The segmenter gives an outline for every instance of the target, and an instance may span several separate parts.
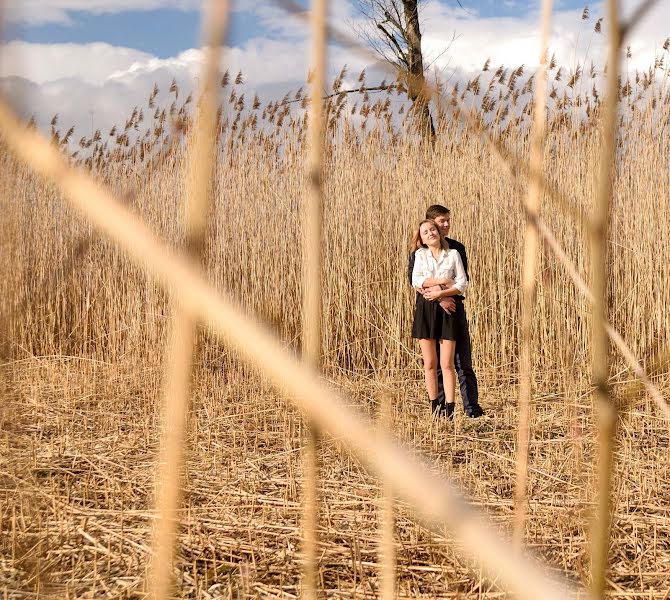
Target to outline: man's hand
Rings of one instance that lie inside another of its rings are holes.
[[[448,297],[442,299],[439,303],[443,310],[449,314],[452,314],[456,312],[456,305],[455,301],[453,297]]]

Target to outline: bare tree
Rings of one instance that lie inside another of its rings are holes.
[[[358,6],[361,12],[368,20],[368,24],[358,28],[358,34],[385,60],[397,67],[399,83],[404,86],[413,105],[413,110],[418,128],[423,136],[433,140],[435,131],[429,105],[429,95],[426,89],[424,58],[421,45],[421,34],[419,16],[419,6],[423,0],[358,0]]]

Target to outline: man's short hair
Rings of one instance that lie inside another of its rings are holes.
[[[435,204],[428,207],[426,211],[426,219],[430,219],[433,220],[438,217],[447,215],[450,213],[450,209],[442,205]]]

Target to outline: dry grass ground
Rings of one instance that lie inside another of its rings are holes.
[[[112,598],[140,597],[150,553],[151,507],[155,470],[160,369],[69,358],[42,358],[13,365],[5,402],[2,478],[2,585],[9,598],[63,597]],[[299,415],[241,367],[199,370],[191,419],[178,564],[179,597],[293,597],[299,594],[301,435]],[[487,512],[505,534],[511,529],[516,429],[514,387],[496,384],[495,374],[483,373],[484,402],[491,418],[473,422],[458,415],[454,427],[429,421],[418,371],[413,377],[382,380],[349,378],[333,382],[350,393],[360,411],[375,414],[384,395],[392,396],[394,433],[405,446],[432,463],[435,472],[459,482],[474,503]],[[530,516],[527,529],[527,545],[552,568],[585,583],[588,566],[587,538],[592,494],[592,413],[588,387],[583,383],[539,395],[534,409],[530,480]],[[611,555],[610,590],[612,597],[664,598],[670,588],[670,513],[666,500],[670,493],[669,428],[644,398],[636,397],[623,410],[614,497],[615,515]],[[337,442],[324,443],[319,575],[329,597],[374,597],[378,586],[378,516],[382,489]],[[493,580],[482,575],[478,565],[464,564],[452,540],[436,537],[413,522],[405,506],[398,506],[396,541],[399,597],[501,597]],[[552,389],[551,376],[541,387]]]
[[[479,136],[467,134],[455,119],[440,121],[438,142],[428,153],[393,123],[395,95],[350,115],[333,99],[330,131],[337,130],[326,156],[324,263],[324,325],[324,376],[349,393],[361,412],[375,414],[384,396],[393,400],[392,431],[404,446],[428,460],[437,474],[451,478],[508,533],[511,527],[515,453],[523,187]],[[0,282],[2,390],[0,582],[7,598],[66,597],[141,597],[149,560],[164,351],[171,297],[63,205],[58,193],[1,150],[3,196]],[[303,433],[299,414],[204,332],[194,382],[178,569],[178,593],[185,598],[298,596]],[[207,248],[207,272],[211,282],[269,325],[289,347],[297,349],[301,328],[300,208],[305,187],[303,114],[282,104],[245,109],[231,93],[214,186],[215,206]],[[585,584],[588,570],[588,527],[594,491],[594,421],[589,380],[589,308],[547,250],[541,260],[534,334],[534,381],[527,545],[552,568]],[[613,322],[668,396],[670,381],[667,358],[670,292],[670,223],[666,84],[646,83],[647,75],[633,90],[622,90],[627,109],[619,150],[611,235],[610,315]],[[428,420],[417,348],[409,336],[413,299],[406,280],[407,242],[427,203],[446,202],[454,211],[453,236],[467,244],[473,284],[467,302],[486,420],[467,421],[459,415],[454,428]],[[611,597],[668,598],[670,589],[669,426],[615,357],[611,381],[620,412],[609,586]],[[330,597],[373,597],[377,589],[378,512],[382,489],[336,441],[323,442],[320,582]],[[165,137],[166,117],[157,111],[144,137],[134,146],[119,132],[110,148],[91,137],[91,156],[81,162],[175,247],[184,243],[185,140]],[[583,103],[573,85],[569,97],[555,99],[545,158],[546,173],[565,192],[573,211],[544,198],[543,216],[581,273],[588,273],[588,251],[579,219],[592,207],[598,140],[597,101],[584,121],[569,119]],[[479,566],[463,564],[457,547],[414,524],[405,506],[398,506],[396,539],[399,596],[499,598],[494,577],[484,577]],[[489,131],[524,158],[528,144],[527,130],[518,123],[496,126],[503,105],[499,99]],[[488,90],[508,89],[508,105],[520,96],[501,78]],[[187,117],[176,108],[173,117],[188,129]],[[125,129],[132,132],[142,120],[136,115]]]

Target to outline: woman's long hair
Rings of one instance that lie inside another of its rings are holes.
[[[420,222],[414,232],[410,246],[410,252],[414,252],[420,248],[427,247],[421,240],[420,230],[423,224],[430,223],[434,225],[438,233],[440,240],[441,246],[446,252],[450,249],[449,245],[447,241],[441,233],[439,228],[433,219],[425,219]]]

